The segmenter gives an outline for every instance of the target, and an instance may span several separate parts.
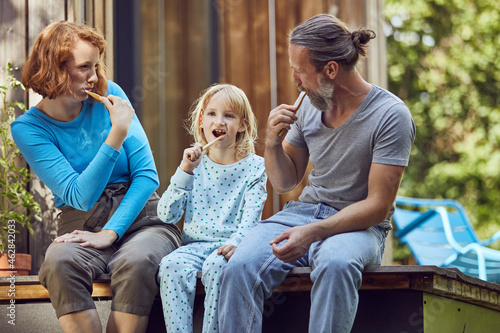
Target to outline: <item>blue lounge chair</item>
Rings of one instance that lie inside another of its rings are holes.
[[[500,239],[500,231],[496,233],[488,240],[479,240],[470,222],[462,205],[453,200],[445,199],[421,199],[402,197],[396,197],[396,209],[393,216],[393,221],[397,229],[394,235],[403,243],[407,245],[419,265],[434,265],[440,267],[454,267],[459,269],[462,273],[488,281],[500,283],[500,251],[485,247]]]

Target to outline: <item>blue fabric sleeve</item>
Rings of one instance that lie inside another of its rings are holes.
[[[80,174],[74,170],[66,158],[52,142],[40,131],[26,123],[16,123],[12,128],[12,135],[21,153],[33,170],[41,180],[49,189],[60,197],[70,206],[83,211],[89,211],[102,193],[106,185],[120,152],[106,144],[102,145],[94,159],[90,163],[86,169]]]
[[[118,235],[118,241],[131,225],[159,185],[159,180],[151,149],[146,134],[135,114],[130,126],[127,138],[123,144],[122,150],[127,154],[130,173],[130,177],[131,185],[119,206],[113,215],[103,229],[107,229],[114,230]],[[124,96],[120,96],[128,101],[128,99],[122,90],[118,89]]]
[[[241,217],[242,217],[241,223],[237,224],[237,229],[224,244],[226,245],[230,244],[238,247],[247,232],[254,227],[257,222],[260,221],[262,212],[267,196],[267,191],[266,187],[267,181],[267,176],[263,162],[261,166],[244,195],[244,200]]]
[[[182,217],[184,213],[187,201],[193,188],[195,176],[187,173],[178,167],[174,175],[171,177],[170,184],[162,196],[158,204],[157,209],[158,217],[164,222],[172,224],[178,222]]]

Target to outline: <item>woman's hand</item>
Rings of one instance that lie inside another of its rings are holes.
[[[222,246],[218,248],[217,254],[219,255],[223,255],[228,261],[234,253],[237,247],[233,245],[229,244],[227,245],[222,245]]]
[[[185,149],[183,155],[183,161],[181,165],[181,169],[187,173],[192,174],[193,170],[199,165],[201,161],[201,157],[203,154],[203,148],[202,150],[203,145],[199,143],[194,143],[196,144],[192,147]]]
[[[54,242],[59,243],[71,242],[80,243],[80,246],[85,247],[92,247],[98,249],[103,249],[107,248],[113,244],[118,237],[117,233],[112,230],[106,229],[98,232],[93,232],[77,230],[60,236],[55,239]]]
[[[112,126],[107,138],[105,142],[109,145],[119,151],[128,133],[129,128],[134,115],[135,111],[126,100],[114,95],[110,95],[106,97],[101,97],[101,101],[109,112]]]

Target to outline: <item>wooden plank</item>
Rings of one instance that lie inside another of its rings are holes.
[[[93,286],[93,290],[92,297],[112,297],[113,295],[110,286],[109,282],[94,282]]]
[[[251,14],[250,21],[250,28],[253,32],[250,38],[251,64],[250,62],[251,76],[251,89],[248,93],[250,102],[254,113],[260,126],[258,132],[259,138],[256,149],[259,155],[263,157],[265,132],[268,115],[271,109],[270,92],[271,87],[270,76],[270,58],[269,35],[269,14],[267,1],[255,1],[248,12]]]
[[[184,90],[187,94],[187,102],[184,109],[179,111],[179,124],[182,124],[192,103],[199,96],[200,92],[208,87],[210,72],[209,67],[210,53],[209,18],[208,13],[211,3],[204,0],[192,0],[184,2],[182,7],[184,18],[182,19],[184,31],[186,34],[184,38],[185,45],[183,46],[184,52],[179,59],[182,63],[185,70],[182,74],[184,85]],[[178,163],[181,161],[182,153],[178,158]],[[185,131],[180,125],[178,128],[185,132]]]
[[[377,85],[383,88],[388,88],[387,61],[387,54],[386,39],[384,31],[384,20],[381,14],[383,11],[383,0],[366,0],[366,27],[375,31],[377,37],[369,43],[370,45],[367,51],[366,72],[368,81]]]
[[[164,29],[164,39],[160,41],[161,35],[158,41],[164,45],[164,54],[158,61],[159,66],[164,70],[165,81],[159,92],[159,102],[163,104],[163,118],[159,119],[161,127],[158,129],[163,138],[164,142],[161,142],[161,151],[158,151],[159,156],[162,156],[162,173],[159,177],[164,177],[160,184],[160,192],[165,191],[170,181],[170,178],[174,173],[181,160],[183,150],[189,145],[184,143],[183,138],[187,137],[186,131],[180,123],[181,119],[185,119],[189,108],[187,95],[186,90],[188,83],[186,76],[186,71],[189,64],[184,61],[188,58],[186,44],[185,40],[187,36],[186,31],[186,27],[188,15],[186,8],[187,4],[181,1],[165,2]],[[164,65],[161,64],[163,58],[165,60]]]
[[[0,2],[0,32],[1,36],[0,41],[0,83],[4,84],[4,71],[7,60],[10,60],[14,66],[19,67],[23,64],[26,56],[26,51],[25,44],[26,40],[25,27],[25,1],[21,0],[13,0],[11,1],[4,1]],[[9,100],[17,100],[22,101],[24,100],[22,92],[20,92],[15,96],[8,96]],[[21,75],[18,72],[15,76],[20,80]]]
[[[168,64],[169,59],[163,54],[159,54],[159,49],[163,44],[158,41],[159,27],[158,17],[169,14],[163,10],[159,14],[158,1],[146,0],[142,2],[141,10],[143,18],[147,17],[147,20],[143,19],[142,30],[142,51],[141,55],[142,63],[141,68],[143,81],[139,89],[138,94],[139,99],[143,112],[141,122],[144,129],[148,136],[157,169],[160,179],[161,193],[167,188],[162,186],[169,183],[166,177],[166,164],[160,159],[166,149],[165,131],[160,135],[159,131],[160,123],[160,114],[166,112],[164,104],[160,110],[159,99],[159,89],[160,85],[159,78],[163,71],[159,67],[159,58],[162,56]],[[166,15],[164,19],[169,19]]]
[[[363,25],[364,20],[365,16],[364,14],[365,6],[365,0],[339,0],[338,3],[339,11],[337,15],[338,18],[347,24],[349,28],[354,28]]]
[[[403,274],[393,274],[379,275],[373,276],[368,273],[363,275],[363,281],[361,289],[366,290],[394,289],[408,289],[410,285],[410,280],[407,275]]]
[[[109,79],[113,80],[114,78],[114,24],[114,1],[110,0],[105,0],[103,5],[104,17],[104,22],[103,31],[108,45],[106,50],[105,57],[105,62],[107,69],[107,75]]]
[[[112,26],[113,20],[113,16],[107,13],[107,4],[113,1],[107,0],[95,0],[91,2],[89,0],[86,5],[86,13],[87,17],[85,19],[86,24],[90,25],[94,27],[100,32],[102,33],[108,44],[108,46],[104,55],[104,62],[106,66],[108,73],[108,78],[113,80],[113,31]],[[106,21],[111,20],[111,26],[109,22]]]
[[[16,286],[15,291],[15,300],[46,300],[50,299],[47,289],[38,283],[39,284],[35,284],[20,286]],[[92,297],[112,297],[112,294],[109,282],[97,282],[93,284],[93,290]],[[5,286],[1,285],[0,288],[0,301],[8,301],[12,298],[9,296],[9,290],[13,290],[9,286]]]
[[[183,125],[192,104],[198,97],[201,91],[209,86],[209,65],[208,61],[209,47],[209,29],[207,12],[210,4],[201,0],[187,2],[178,0],[164,3],[164,7],[158,8],[158,1],[146,1],[142,2],[143,18],[143,62],[142,66],[143,78],[142,93],[143,125],[149,137],[160,178],[160,193],[166,190],[170,179],[181,161],[183,150],[190,145],[192,141]],[[162,14],[157,13],[162,10]]]
[[[380,267],[367,267],[363,273],[363,282],[360,290],[372,291],[377,290],[381,291],[412,290],[449,298],[495,310],[500,311],[499,297],[500,285],[464,275],[451,269],[444,269],[433,266],[384,266]],[[305,292],[310,291],[312,284],[310,277],[311,268],[307,267],[293,269],[281,285],[276,288],[275,292]],[[48,293],[40,284],[37,276],[22,276],[15,279],[16,299],[48,299]],[[94,282],[94,288],[93,297],[111,297],[108,277],[102,277]],[[8,292],[12,282],[3,276],[0,280],[0,301],[9,301]],[[196,295],[204,294],[204,288],[201,282],[201,271],[196,277],[198,277]]]
[[[300,3],[300,20],[301,22],[306,20],[318,14],[326,12],[327,8],[325,8],[325,4],[321,1],[303,1],[301,2]]]
[[[288,55],[288,35],[295,26],[301,22],[299,8],[299,1],[276,0],[276,54],[278,90],[278,105],[282,103],[293,104],[298,94],[297,88],[295,86],[291,81],[291,73]]]
[[[70,22],[81,24],[85,22],[85,0],[68,0],[67,20]]]
[[[83,6],[84,10],[83,17],[84,18],[83,23],[90,26],[95,26],[95,22],[94,1],[86,1],[84,0]]]
[[[229,83],[233,84],[244,90],[249,95],[252,85],[251,50],[251,45],[249,42],[253,37],[253,32],[250,27],[251,21],[251,10],[253,6],[250,2],[241,2],[232,4],[230,1],[224,2],[224,17],[223,26],[226,44],[224,45],[225,63],[223,64],[225,80]]]
[[[27,286],[17,286],[14,290],[7,286],[0,285],[0,301],[10,301],[11,297],[9,295],[9,291],[15,290],[14,292],[15,295],[14,300],[38,300],[49,299],[49,295],[47,290],[43,286],[39,284],[35,284]]]
[[[269,42],[269,19],[268,2],[263,0],[251,2],[239,1],[218,1],[217,13],[220,20],[221,34],[221,54],[222,74],[221,81],[232,83],[244,90],[248,97],[259,125],[258,133],[259,137],[256,148],[258,154],[263,157],[265,132],[268,114],[271,109],[270,90],[271,90]],[[273,214],[272,189],[269,184],[268,189],[268,199],[265,204],[262,216],[265,219]]]
[[[106,37],[105,24],[106,24],[105,20],[106,20],[105,14],[106,16],[105,7],[106,1],[104,0],[93,0],[95,1],[92,8],[93,22],[93,26],[98,30]]]

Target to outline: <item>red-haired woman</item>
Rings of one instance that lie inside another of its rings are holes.
[[[158,290],[155,278],[160,260],[180,245],[180,232],[175,226],[163,224],[156,216],[156,206],[159,198],[155,191],[160,184],[147,137],[126,95],[118,85],[106,79],[102,58],[106,44],[102,36],[90,27],[61,21],[47,26],[38,37],[31,54],[23,69],[22,83],[44,98],[12,124],[13,137],[24,157],[41,180],[52,190],[56,206],[61,209],[58,228],[58,236],[49,247],[39,274],[41,283],[47,288],[61,326],[64,332],[101,332],[101,324],[91,296],[93,279],[104,273],[111,274],[111,285],[114,295],[107,329],[112,332],[145,331],[151,306]],[[106,97],[95,100],[88,98],[87,90]]]

